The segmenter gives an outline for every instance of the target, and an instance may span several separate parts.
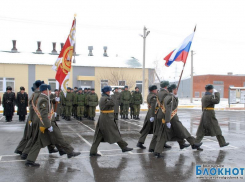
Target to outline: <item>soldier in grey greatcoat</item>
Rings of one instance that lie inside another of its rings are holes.
[[[206,90],[205,94],[202,98],[202,110],[203,112],[201,118],[200,124],[197,131],[196,136],[196,142],[201,142],[204,136],[216,136],[217,139],[219,143],[220,147],[224,147],[229,145],[230,144],[226,142],[224,137],[223,137],[221,129],[216,118],[214,109],[215,105],[215,104],[219,104],[220,100],[220,93],[215,89],[214,89],[213,85],[206,85],[205,90]],[[214,92],[214,96],[213,94]]]
[[[128,148],[127,145],[128,145],[122,138],[114,118],[114,103],[110,96],[110,91],[112,90],[110,86],[105,86],[102,90],[102,95],[99,102],[100,112],[101,112],[96,127],[93,143],[90,150],[90,156],[101,156],[101,155],[97,153],[98,147],[101,141],[102,142],[107,142],[110,144],[117,143],[122,150],[122,152],[127,152],[133,150],[133,148]]]

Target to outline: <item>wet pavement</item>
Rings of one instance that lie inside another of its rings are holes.
[[[75,158],[69,159],[65,156],[60,157],[58,154],[48,154],[47,148],[42,149],[37,160],[41,165],[38,169],[24,166],[25,161],[21,160],[20,156],[13,153],[15,149],[22,137],[24,128],[24,122],[19,122],[16,115],[11,123],[6,123],[0,114],[0,182],[13,182],[17,181],[24,182],[42,182],[40,181],[53,182],[80,182],[91,181],[102,182],[125,181],[143,182],[162,181],[209,181],[209,180],[201,180],[196,178],[196,164],[209,164],[207,165],[220,164],[225,166],[241,168],[245,166],[245,159],[244,155],[245,145],[245,111],[216,111],[216,115],[219,121],[224,137],[230,144],[228,147],[220,148],[217,141],[216,137],[206,137],[204,138],[202,147],[205,151],[195,151],[190,148],[180,150],[177,142],[167,142],[173,149],[165,149],[163,153],[164,157],[159,159],[155,158],[152,153],[148,152],[148,147],[153,135],[148,135],[145,143],[147,149],[143,150],[136,147],[137,142],[140,135],[139,132],[143,124],[144,117],[146,112],[142,112],[140,121],[136,120],[119,120],[118,124],[122,137],[134,150],[128,153],[123,153],[116,144],[101,143],[99,147],[99,152],[103,155],[97,158],[89,157],[89,151],[93,138],[96,122],[86,120],[79,122],[74,119],[71,121],[60,120],[58,124],[66,140],[74,147],[76,151],[81,151],[81,155]],[[201,114],[201,110],[179,109],[178,115],[184,126],[189,130],[192,135],[195,135],[200,120]],[[232,181],[229,179],[224,180],[216,179],[211,181]],[[232,180],[235,181],[243,181],[241,180]],[[97,113],[96,119],[99,117]]]

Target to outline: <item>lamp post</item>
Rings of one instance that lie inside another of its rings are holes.
[[[144,96],[145,92],[144,94],[145,84],[145,48],[146,42],[146,38],[149,34],[151,32],[146,30],[148,29],[145,27],[143,29],[143,35],[139,35],[143,38],[143,74],[142,89],[142,98],[144,103]]]

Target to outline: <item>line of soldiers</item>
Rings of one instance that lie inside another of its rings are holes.
[[[18,95],[16,97],[14,92],[12,92],[12,87],[8,86],[6,89],[6,91],[3,95],[2,106],[3,104],[3,115],[5,116],[6,122],[11,122],[15,111],[15,105],[16,105],[18,109],[17,111],[17,115],[19,115],[19,120],[20,122],[24,122],[27,114],[28,100],[28,95],[25,91],[25,89],[24,87],[20,87],[20,91],[16,94]]]
[[[57,113],[53,111],[57,101],[57,97],[51,93],[51,89],[50,85],[46,85],[43,81],[38,80],[33,84],[32,91],[34,92],[29,99],[29,109],[28,122],[27,122],[24,130],[24,134],[20,142],[15,151],[15,153],[20,154],[22,159],[26,160],[25,166],[31,166],[35,167],[41,165],[35,162],[42,147],[43,148],[48,147],[49,153],[54,153],[59,152],[60,156],[67,154],[67,157],[70,158],[80,155],[80,152],[74,152],[74,148],[69,144],[65,140],[56,122],[55,118]]]
[[[216,136],[219,143],[220,147],[224,147],[230,144],[227,143],[222,135],[221,129],[215,116],[214,105],[220,103],[220,94],[214,89],[213,85],[205,85],[206,92],[202,99],[202,109],[203,111],[199,127],[196,134],[196,138],[193,137],[189,132],[182,124],[178,117],[177,112],[178,102],[177,92],[178,90],[176,84],[169,85],[169,81],[163,81],[160,83],[161,89],[158,93],[157,90],[157,86],[153,85],[149,87],[149,94],[147,98],[148,107],[148,111],[145,119],[143,127],[140,131],[141,135],[137,144],[137,147],[143,149],[147,148],[143,145],[148,134],[154,134],[149,147],[149,152],[152,152],[158,158],[163,157],[161,154],[164,148],[171,148],[171,146],[166,145],[166,141],[178,141],[180,149],[183,149],[192,146],[192,149],[203,150],[200,146],[202,145],[202,140],[204,136]],[[187,140],[189,144],[185,144],[186,140]]]
[[[58,105],[57,110],[58,108],[56,120],[59,120],[59,115],[61,115],[63,119],[65,119],[70,122],[72,116],[77,119],[81,121],[83,120],[83,117],[88,119],[94,121],[95,116],[96,112],[96,107],[98,104],[98,96],[95,92],[95,88],[84,88],[84,90],[81,88],[74,87],[74,91],[72,88],[68,87],[67,89],[67,93],[65,95],[63,91],[60,92],[56,89],[55,91],[56,101]]]
[[[128,90],[128,86],[125,86],[121,91],[119,94],[118,87],[115,87],[114,92],[114,93],[112,96],[112,98],[115,104],[114,107],[115,116],[116,120],[118,120],[119,108],[120,105],[120,111],[121,119],[129,119],[128,116],[128,112],[130,107],[130,113],[131,119],[141,119],[139,118],[140,110],[140,106],[143,102],[142,95],[139,90],[139,87],[135,87],[135,91],[132,91],[132,93]]]

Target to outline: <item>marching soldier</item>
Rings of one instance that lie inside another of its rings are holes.
[[[87,92],[85,98],[85,104],[86,112],[86,116],[89,120],[90,119],[89,116],[89,107],[87,99],[89,94],[90,94],[91,89],[89,88],[87,88]]]
[[[124,88],[121,88],[120,97],[120,115],[122,120],[123,116],[123,103],[121,101],[121,97],[124,90]]]
[[[128,86],[126,86],[125,85],[124,90],[121,95],[120,100],[121,98],[121,103],[123,103],[123,119],[129,119],[128,116],[129,104],[130,106],[131,100],[131,94],[129,90],[128,91]]]
[[[25,88],[24,87],[20,87],[20,92],[17,93],[17,96],[16,101],[18,109],[17,111],[17,115],[19,115],[19,121],[25,121],[25,118],[27,114],[28,100],[28,95],[25,91]]]
[[[162,121],[164,129],[162,131],[160,128],[158,135],[157,143],[154,151],[154,155],[158,158],[162,157],[161,154],[163,150],[165,143],[169,140],[175,141],[176,140],[182,142],[185,138],[190,144],[190,145],[182,143],[184,144],[183,148],[189,147],[191,144],[193,149],[201,150],[200,147],[203,143],[195,143],[195,138],[191,136],[191,135],[188,131],[182,124],[179,120],[178,115],[177,117],[178,98],[176,97],[177,93],[178,90],[176,85],[174,84],[173,84],[168,87],[168,91],[170,92],[164,99],[165,114],[165,118],[161,118],[163,119]],[[180,147],[181,149],[181,144]]]
[[[155,112],[157,100],[157,95],[156,97],[157,91],[157,87],[156,85],[152,85],[148,87],[150,92],[147,97],[148,109],[148,111],[144,121],[143,127],[140,132],[141,134],[141,135],[138,141],[137,146],[138,147],[142,149],[146,149],[145,145],[144,147],[143,145],[148,134],[153,134],[153,123],[155,119]]]
[[[28,155],[27,160],[25,164],[26,166],[37,167],[41,165],[35,162],[38,155],[42,147],[43,148],[51,144],[54,144],[61,149],[66,153],[68,158],[74,157],[80,155],[80,152],[75,152],[73,151],[73,147],[68,144],[65,140],[56,122],[55,123],[54,112],[52,102],[50,102],[50,98],[49,97],[51,93],[51,89],[50,85],[42,84],[40,87],[40,91],[41,93],[38,98],[36,102],[37,102],[36,107],[34,103],[33,106],[34,110],[37,115],[39,120],[38,125],[38,130],[37,139],[33,146],[32,147]]]
[[[72,104],[71,115],[72,116],[74,116],[74,104]],[[72,88],[71,87],[71,92],[73,96],[74,98],[75,96],[74,89]]]
[[[55,91],[55,100],[56,104],[55,102],[56,111],[56,115],[55,120],[58,121],[59,121],[59,116],[60,116],[62,112],[61,108],[60,97],[61,94],[60,94],[58,89],[53,90]]]
[[[4,109],[3,114],[5,116],[6,122],[11,122],[12,120],[12,118],[14,114],[15,97],[15,93],[13,92],[12,91],[12,87],[8,86],[6,89],[6,91],[3,95],[3,99],[2,104]]]
[[[82,118],[84,114],[85,97],[85,95],[82,91],[82,88],[80,88],[79,87],[78,92],[76,95],[74,104],[75,103],[77,107],[77,119],[81,121],[82,121]]]
[[[72,92],[70,91],[72,90],[69,86],[67,89],[66,97],[64,99],[65,106],[66,108],[66,120],[69,121],[71,120],[72,108],[74,100],[74,96]]]
[[[200,124],[197,131],[196,136],[196,141],[197,143],[201,142],[204,136],[216,136],[217,139],[220,147],[224,147],[229,145],[230,144],[226,142],[224,137],[223,137],[221,129],[216,118],[214,109],[215,105],[215,104],[219,104],[220,100],[220,93],[215,89],[214,89],[213,85],[206,85],[205,90],[206,90],[205,94],[202,98],[202,110],[203,112],[201,118]],[[214,96],[213,94],[214,92]]]
[[[90,156],[101,156],[101,155],[97,153],[98,147],[101,141],[102,142],[107,142],[111,144],[116,143],[117,143],[122,150],[122,152],[125,152],[133,150],[132,148],[128,148],[127,146],[128,144],[122,139],[118,128],[116,123],[114,119],[114,103],[110,96],[110,91],[112,90],[110,86],[105,86],[102,90],[102,96],[100,99],[99,106],[101,111],[99,119],[96,128],[93,143],[90,150]]]
[[[134,119],[139,119],[140,107],[140,106],[143,102],[142,95],[139,91],[139,87],[135,87],[135,93],[134,91],[132,97],[132,101],[134,108]]]
[[[91,92],[87,97],[87,103],[89,106],[89,120],[90,118],[93,122],[94,120],[94,119],[96,111],[96,107],[98,104],[98,97],[96,93],[95,92],[94,88],[91,88]]]
[[[114,93],[111,97],[114,102],[114,114],[115,120],[118,120],[118,116],[120,103],[120,93],[118,91],[118,87],[115,87],[114,92]]]
[[[153,135],[149,148],[149,152],[154,152],[154,151],[157,141],[158,132],[160,128],[162,122],[162,118],[165,118],[165,109],[163,103],[164,98],[169,94],[167,88],[169,85],[169,81],[161,81],[160,84],[161,89],[160,90],[157,94],[157,101],[158,109],[157,113],[156,120],[153,125]],[[170,146],[165,143],[164,147],[167,148],[171,148],[171,146]]]

